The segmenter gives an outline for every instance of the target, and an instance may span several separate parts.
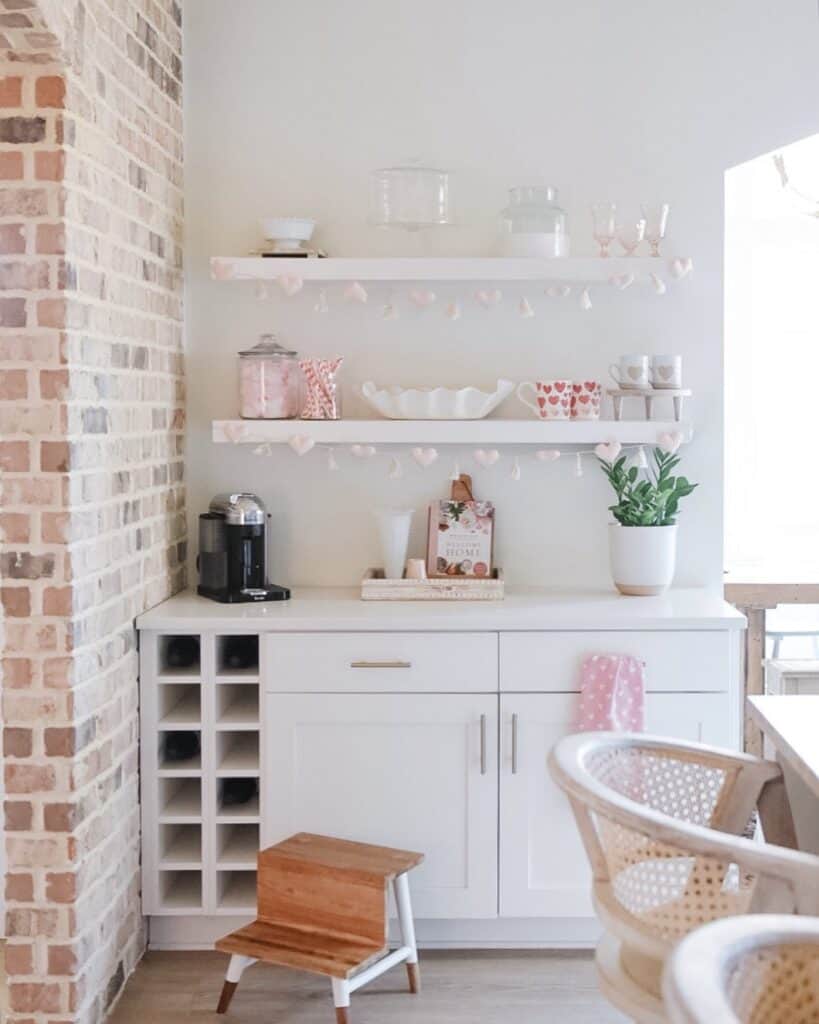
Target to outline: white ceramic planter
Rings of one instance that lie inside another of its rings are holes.
[[[614,523],[609,526],[610,563],[613,579],[617,590],[624,595],[639,596],[659,595],[671,585],[675,571],[677,526],[627,527]]]

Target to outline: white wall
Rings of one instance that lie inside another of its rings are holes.
[[[495,376],[602,375],[620,351],[681,351],[688,383],[696,389],[697,440],[686,453],[687,475],[703,484],[683,512],[679,583],[719,585],[721,566],[723,174],[728,167],[817,130],[819,85],[816,0],[693,0],[684,4],[652,0],[510,0],[503,4],[479,0],[309,0],[198,0],[186,7],[186,142],[188,281],[189,506],[194,517],[220,488],[254,488],[268,501],[277,525],[275,579],[288,582],[353,584],[378,553],[368,509],[381,502],[417,506],[416,544],[422,544],[422,506],[448,489],[449,455],[425,472],[406,462],[402,481],[388,481],[386,454],[365,465],[341,455],[342,473],[329,474],[318,451],[300,460],[284,449],[267,458],[209,443],[210,419],[236,415],[235,354],[264,330],[275,330],[305,355],[345,354],[346,413],[363,412],[352,391],[362,379],[410,384],[490,382]],[[331,314],[313,313],[316,291],[259,302],[249,285],[211,283],[206,269],[209,255],[245,252],[258,242],[256,219],[263,214],[312,214],[321,224],[320,241],[335,255],[408,252],[412,240],[367,227],[368,172],[413,156],[453,171],[460,224],[432,240],[439,253],[486,253],[492,245],[498,212],[511,185],[549,181],[560,186],[569,205],[575,254],[592,253],[588,204],[604,197],[630,204],[660,196],[672,204],[669,249],[695,257],[696,276],[665,295],[600,292],[589,314],[526,290],[538,314],[534,320],[519,320],[511,291],[504,309],[486,314],[468,303],[464,318],[453,325],[435,309],[383,324],[377,310],[388,290],[373,288],[369,307],[340,307],[337,291],[330,290]],[[583,480],[574,480],[570,459],[545,468],[526,455],[520,483],[509,480],[510,458],[482,471],[461,451],[461,464],[473,472],[478,493],[498,503],[498,560],[515,583],[606,584],[606,486],[590,460]]]

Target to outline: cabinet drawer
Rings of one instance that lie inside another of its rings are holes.
[[[576,631],[578,632],[504,633],[500,635],[500,686],[502,691],[533,692],[573,692],[579,690],[581,663],[586,656],[596,654],[631,654],[645,661],[647,690],[651,692],[679,692],[726,691],[730,688],[731,658],[731,633],[715,631]]]
[[[264,637],[263,670],[264,688],[269,692],[497,692],[497,635],[492,633],[311,633],[307,634],[269,634]]]

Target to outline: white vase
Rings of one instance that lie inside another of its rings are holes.
[[[631,527],[613,523],[609,526],[610,565],[615,586],[621,594],[635,596],[646,596],[662,594],[670,585],[675,572],[677,525],[661,526]]]
[[[413,513],[413,509],[385,508],[376,510],[375,515],[378,524],[384,570],[386,579],[402,579],[407,556],[410,529]]]

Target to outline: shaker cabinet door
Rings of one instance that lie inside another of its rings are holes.
[[[502,917],[593,917],[590,895],[591,875],[567,797],[552,781],[546,764],[550,749],[561,737],[572,732],[578,694],[504,694],[501,698],[500,729],[500,911]],[[646,698],[646,731],[679,739],[728,746],[730,732],[729,695],[725,693],[648,694]]]
[[[270,694],[266,697],[263,730],[265,779],[262,825],[264,846],[302,830],[423,852],[427,860],[410,876],[414,909],[417,918],[489,918],[497,916],[497,696],[482,695],[360,694]]]

